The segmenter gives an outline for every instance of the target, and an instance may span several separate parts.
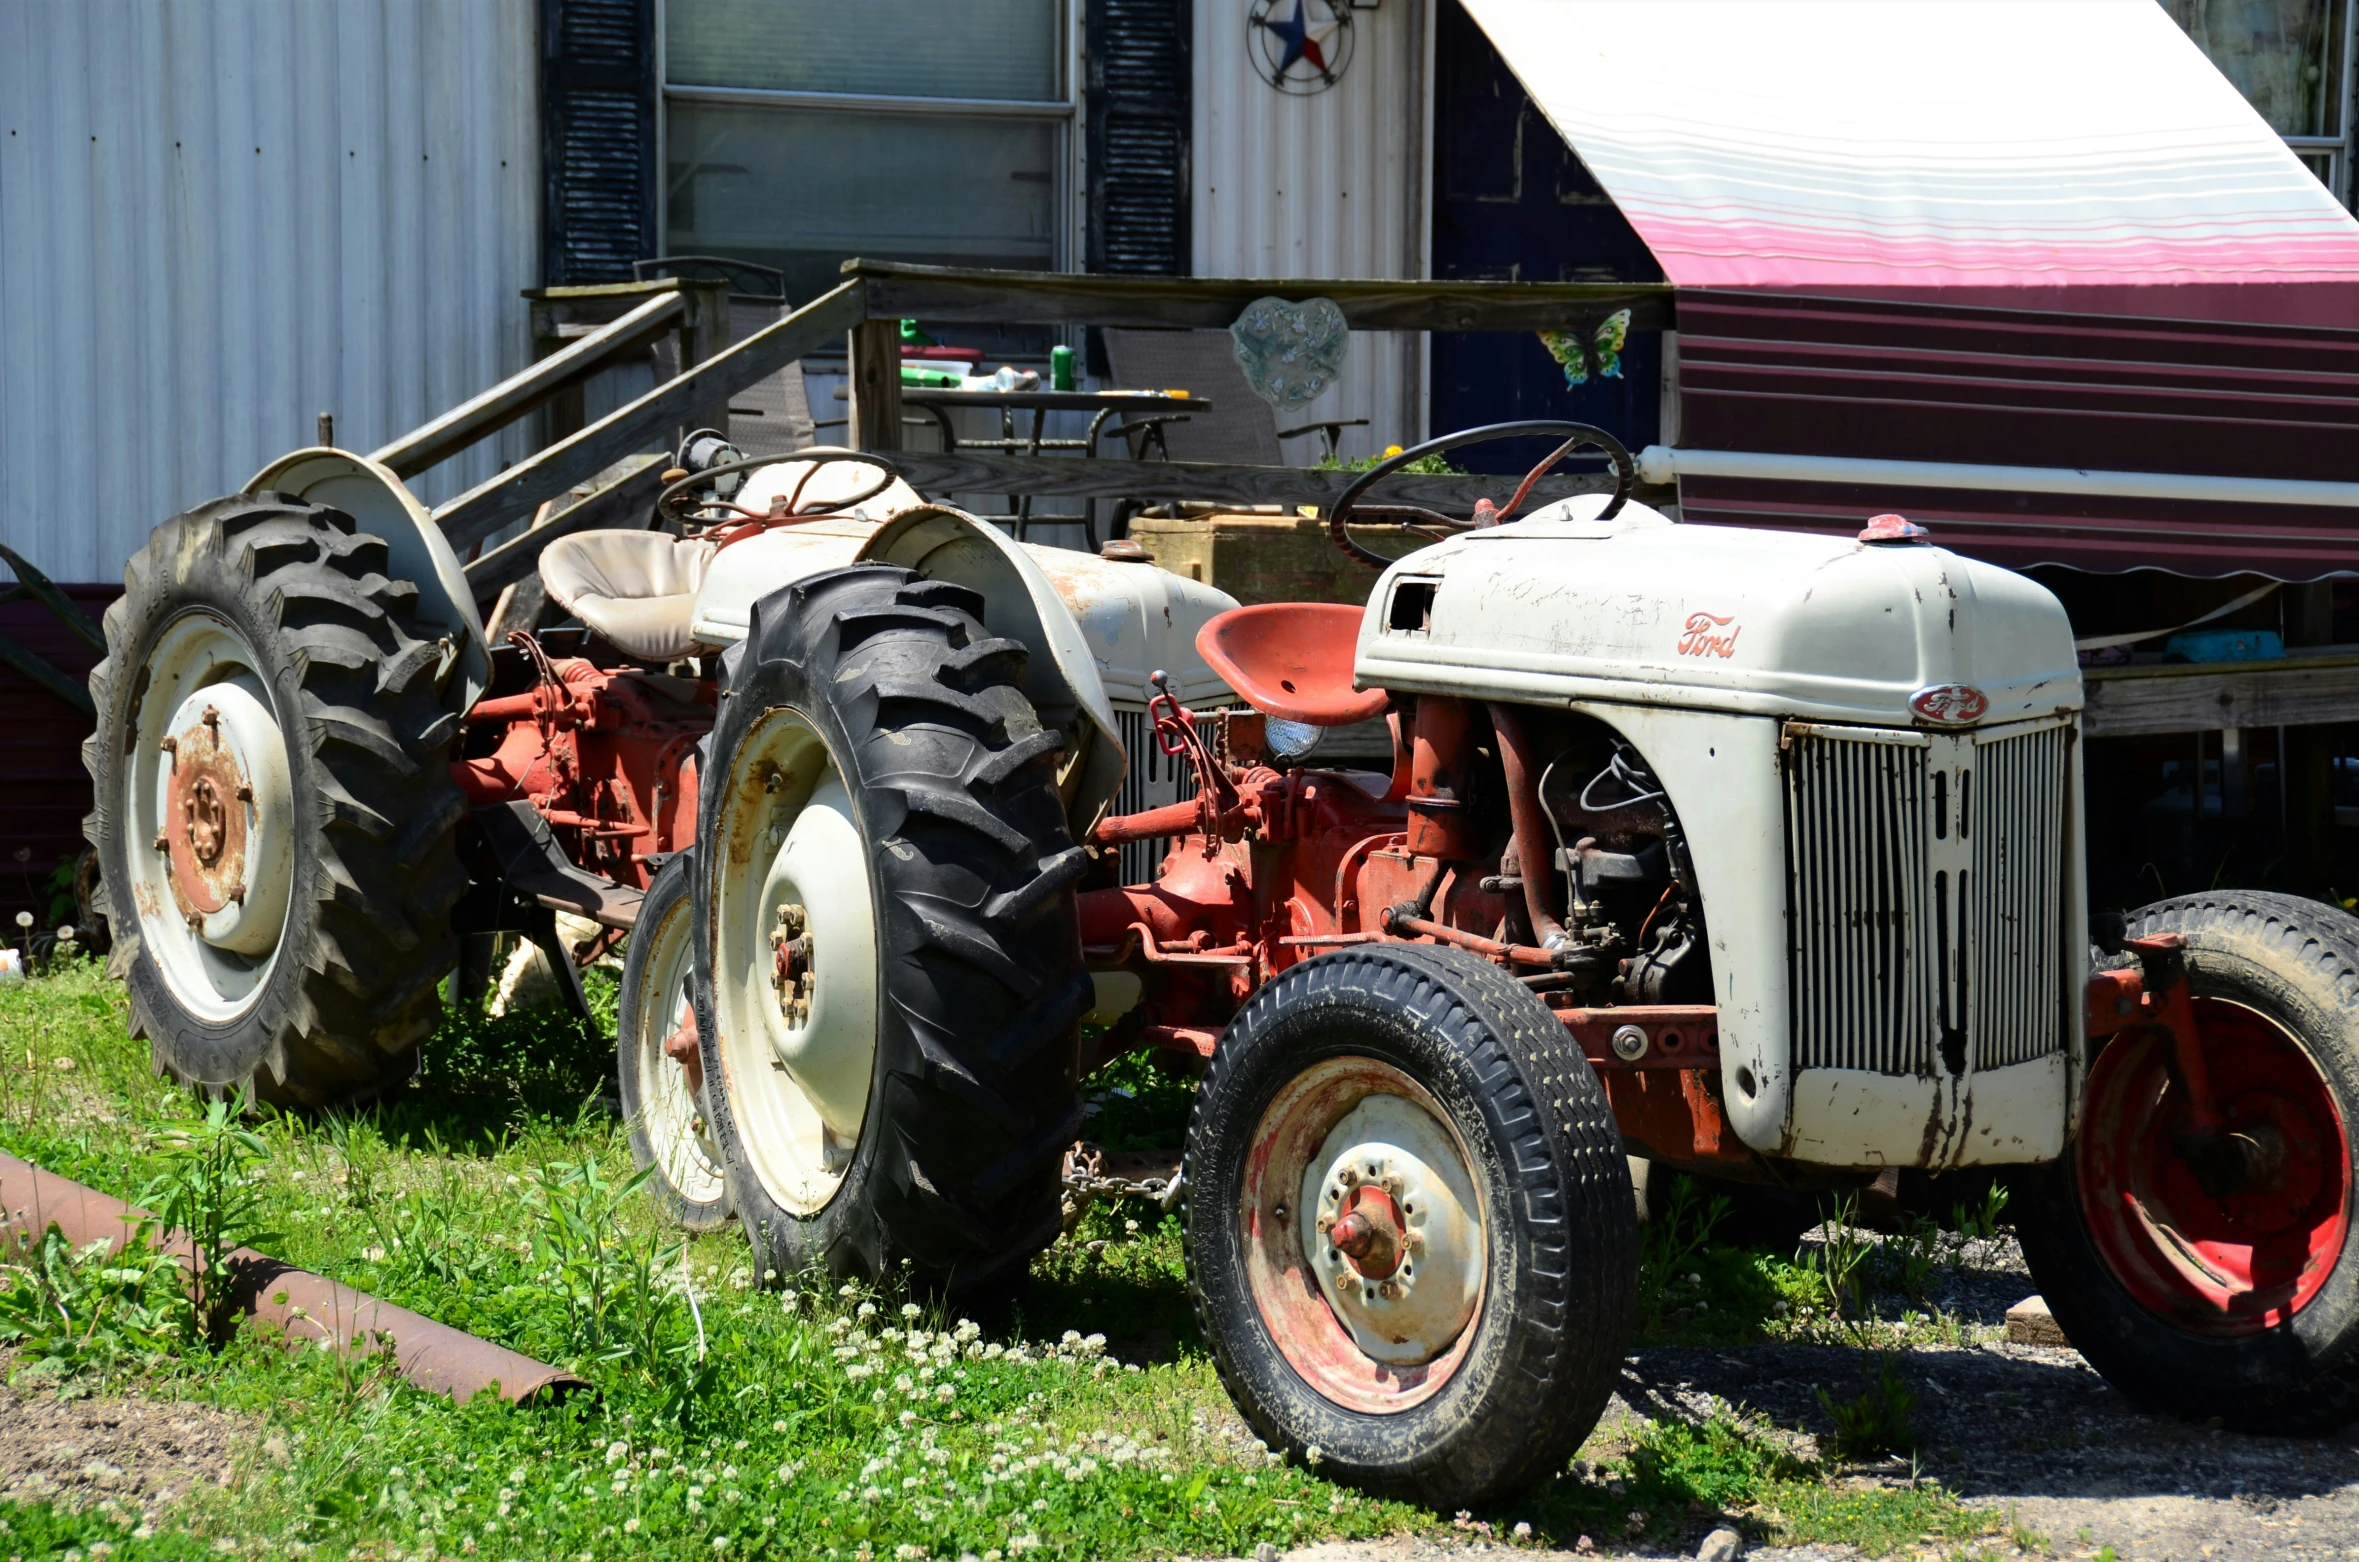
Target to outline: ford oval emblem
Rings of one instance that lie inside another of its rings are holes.
[[[1910,707],[1919,717],[1934,724],[1952,726],[1970,724],[1980,719],[1988,709],[1988,699],[1980,689],[1960,684],[1927,687],[1911,696]]]

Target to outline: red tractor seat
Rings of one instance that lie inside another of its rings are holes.
[[[1345,604],[1276,603],[1238,607],[1214,617],[1199,630],[1195,646],[1208,664],[1248,705],[1266,714],[1319,727],[1349,726],[1383,715],[1390,699],[1383,689],[1360,691],[1353,689],[1353,664],[1363,609]]]

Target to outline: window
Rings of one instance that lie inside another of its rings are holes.
[[[2350,0],[2161,0],[2168,12],[2296,153],[2346,205],[2354,205],[2354,26],[2359,23],[2359,7]]]
[[[666,249],[747,259],[785,272],[787,297],[798,305],[836,285],[839,263],[848,256],[1015,269],[1061,269],[1069,264],[1069,175],[1074,104],[1067,58],[1066,0],[665,0]]]

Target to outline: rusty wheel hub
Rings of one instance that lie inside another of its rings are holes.
[[[1328,1231],[1329,1240],[1361,1279],[1386,1282],[1400,1269],[1410,1238],[1396,1203],[1387,1189],[1363,1183],[1353,1187],[1343,1202],[1343,1212]]]
[[[195,922],[245,900],[248,814],[254,792],[236,752],[222,741],[220,706],[207,702],[197,721],[165,741],[166,779],[166,842],[174,897],[183,913]]]

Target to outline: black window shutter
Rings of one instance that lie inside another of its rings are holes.
[[[575,285],[632,280],[632,262],[656,254],[655,160],[657,99],[654,0],[541,0],[544,274],[548,285]]]
[[[1088,206],[1088,267],[1092,272],[1181,275],[1189,273],[1192,190],[1189,151],[1191,88],[1191,0],[1090,0],[1086,11]]]

